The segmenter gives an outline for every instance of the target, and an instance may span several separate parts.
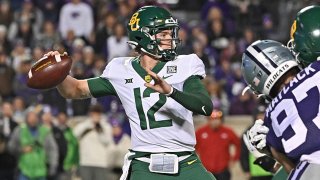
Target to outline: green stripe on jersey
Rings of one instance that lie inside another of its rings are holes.
[[[113,86],[109,80],[101,77],[95,77],[97,78],[92,78],[87,80],[90,92],[91,93],[93,97],[100,97],[108,95],[117,95],[117,94]]]

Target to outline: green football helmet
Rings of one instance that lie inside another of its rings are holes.
[[[248,89],[250,89],[259,96],[264,96],[271,99],[270,92],[273,87],[280,78],[289,70],[294,67],[299,66],[294,56],[289,49],[280,43],[276,41],[270,40],[258,40],[251,44],[246,50],[243,54],[242,59],[242,64],[241,68],[244,79],[248,85],[244,90],[244,92]]]
[[[175,59],[177,55],[177,46],[180,41],[178,37],[178,33],[179,27],[177,20],[173,18],[171,14],[165,9],[160,7],[154,6],[144,6],[136,11],[132,16],[127,26],[128,33],[129,39],[128,43],[132,46],[137,50],[148,54],[162,61],[170,61]],[[156,34],[164,30],[172,30],[171,49],[162,49],[159,45],[160,43],[160,39],[157,39]]]
[[[292,25],[290,35],[291,40],[289,41],[288,46],[294,53],[298,61],[304,66],[306,66],[311,63],[315,61],[319,58],[320,54],[320,6],[309,6],[302,9],[298,12],[295,20]]]

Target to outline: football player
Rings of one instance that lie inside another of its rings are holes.
[[[318,87],[320,83],[320,62],[317,61],[311,64],[301,71],[295,58],[288,48],[284,47],[281,43],[269,40],[257,41],[250,45],[245,52],[242,59],[242,68],[244,77],[251,90],[255,93],[264,96],[272,101],[267,108],[264,121],[264,125],[270,129],[266,136],[266,142],[269,147],[272,154],[284,167],[289,172],[293,169],[288,179],[306,179],[311,180],[320,178],[320,143],[317,138],[320,136],[320,116],[319,112],[320,106],[320,87]]]
[[[113,95],[119,97],[129,118],[132,131],[131,137],[132,143],[131,151],[127,154],[121,179],[139,180],[186,179],[201,180],[214,179],[213,175],[205,169],[194,151],[195,135],[192,114],[193,112],[207,116],[211,114],[213,106],[208,94],[200,80],[205,77],[204,63],[194,54],[177,56],[176,50],[179,43],[178,34],[179,27],[178,23],[166,9],[154,6],[145,6],[135,12],[127,25],[129,43],[140,55],[136,57],[126,57],[114,58],[106,67],[102,75],[96,78],[83,80],[78,80],[70,76],[57,86],[60,93],[66,98],[86,98]],[[60,53],[51,51],[44,56],[52,56]]]
[[[320,16],[320,6],[313,5],[304,8],[300,10],[297,14],[295,19],[291,27],[290,38],[291,38],[287,45],[289,49],[293,52],[298,63],[303,67],[305,67],[311,63],[319,59],[320,51],[319,52],[320,42],[320,23],[317,22]],[[254,125],[247,133],[245,137],[243,137],[247,139],[247,144],[252,150],[256,148],[260,150],[266,147],[266,143],[265,139],[268,129],[263,126],[263,120],[257,120]]]
[[[311,63],[317,60],[320,60],[319,55],[320,57],[320,24],[319,20],[320,16],[320,6],[312,5],[314,6],[309,6],[302,9],[298,12],[294,21],[291,27],[290,36],[290,41],[288,42],[288,46],[294,53],[298,62],[304,66],[306,66]]]

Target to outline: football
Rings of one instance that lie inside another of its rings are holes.
[[[72,60],[68,55],[64,54],[63,55],[45,56],[37,61],[31,68],[28,73],[27,86],[31,88],[38,89],[49,89],[54,87],[63,81],[69,73],[72,64]]]

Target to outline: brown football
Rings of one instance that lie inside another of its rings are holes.
[[[46,56],[40,59],[33,65],[29,71],[28,75],[27,86],[31,88],[38,89],[47,89],[55,87],[57,85],[63,81],[69,73],[72,64],[72,60],[68,55],[64,54],[62,55]]]

